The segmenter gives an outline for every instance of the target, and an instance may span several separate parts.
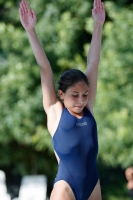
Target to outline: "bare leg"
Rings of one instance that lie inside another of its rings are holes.
[[[54,186],[53,190],[50,197],[50,200],[76,200],[75,198],[72,190],[68,184],[68,183],[62,180],[57,182],[56,182]]]
[[[101,200],[102,199],[101,195],[100,182],[98,181],[91,195],[88,200]]]

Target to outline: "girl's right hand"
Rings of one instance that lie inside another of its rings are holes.
[[[34,11],[30,9],[30,8],[28,4],[25,0],[21,0],[23,1],[20,3],[19,15],[20,13],[20,20],[25,30],[28,31],[32,30],[35,26],[36,22],[36,15]]]

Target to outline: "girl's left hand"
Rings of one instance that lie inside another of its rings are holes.
[[[104,3],[100,0],[94,0],[93,8],[92,11],[92,15],[94,19],[94,21],[101,24],[102,26],[104,24],[105,18],[105,14]]]

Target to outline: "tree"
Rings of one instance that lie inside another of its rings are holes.
[[[39,69],[36,63],[25,33],[19,21],[18,8],[18,2],[9,0],[0,2],[0,79],[0,142],[1,149],[0,154],[0,168],[9,170],[10,168],[20,173],[21,175],[29,173],[45,173],[52,183],[56,170],[57,165],[52,148],[51,138],[46,128],[46,116],[43,110]],[[133,24],[132,20],[133,16],[131,8],[131,1],[122,1],[116,0],[115,4],[111,2],[105,2],[105,6],[107,13],[106,21],[103,32],[103,40],[97,97],[95,107],[95,115],[98,123],[99,137],[99,165],[105,168],[105,165],[116,167],[121,165],[123,169],[132,163],[133,151],[132,138],[132,125],[133,121],[132,96],[133,83],[132,76],[133,71],[132,64],[132,30]],[[58,77],[64,70],[75,67],[84,71],[86,66],[86,57],[91,37],[92,26],[93,22],[91,16],[92,1],[78,1],[72,0],[66,1],[62,0],[54,1],[30,1],[31,7],[36,10],[38,21],[36,29],[51,64],[53,70],[56,83]],[[118,5],[126,5],[126,8],[120,7]]]

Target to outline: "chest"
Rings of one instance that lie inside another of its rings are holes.
[[[53,138],[53,145],[56,152],[61,155],[77,155],[75,154],[79,155],[81,151],[82,152],[88,152],[97,146],[97,132],[96,123],[94,119],[91,115],[90,113],[85,114],[81,119],[79,119],[73,116],[66,112],[62,117],[57,129]]]

